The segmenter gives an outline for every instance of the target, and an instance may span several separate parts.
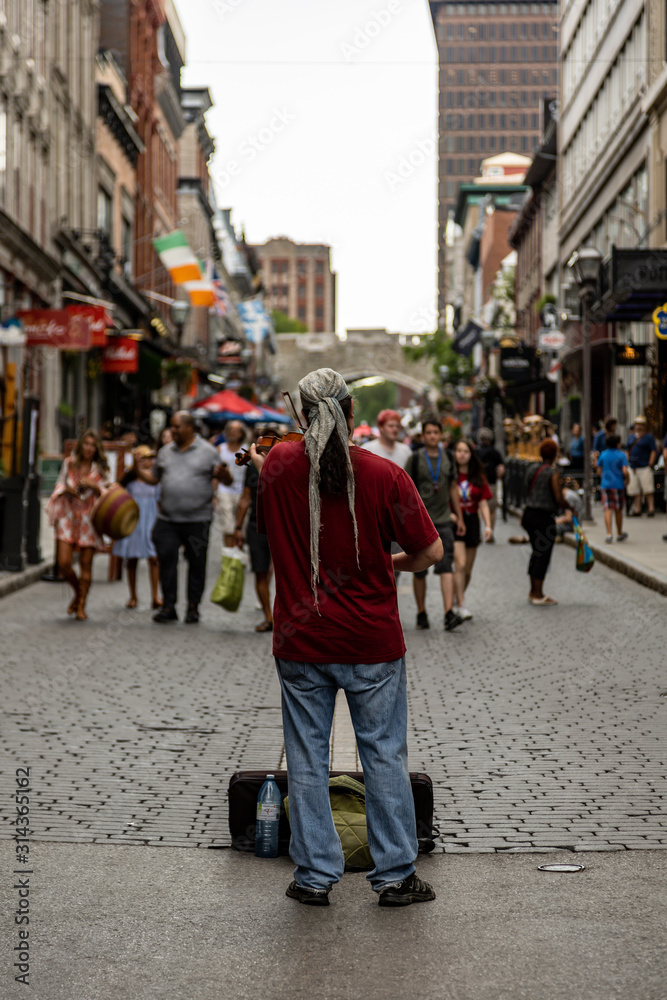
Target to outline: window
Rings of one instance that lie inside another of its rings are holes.
[[[121,254],[124,260],[124,272],[126,277],[131,277],[132,273],[132,260],[133,238],[132,239],[133,227],[132,220],[123,215],[121,219]]]
[[[468,152],[475,152],[475,137],[473,136],[469,136],[468,141]]]
[[[307,261],[304,259],[299,259],[297,262],[297,275],[307,275]]]
[[[306,307],[301,305],[298,308],[298,319],[303,322],[306,318]]]
[[[321,260],[317,260],[315,266],[315,273],[319,275],[324,274],[324,262]]]
[[[97,228],[112,238],[112,219],[113,203],[112,196],[101,186],[98,190],[97,215]]]
[[[316,319],[321,320],[324,318],[324,310],[322,306],[316,306],[315,313]]]
[[[317,299],[323,298],[324,292],[324,287],[322,282],[318,281],[315,285],[315,295]]]

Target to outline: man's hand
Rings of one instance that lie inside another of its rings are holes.
[[[236,527],[234,535],[234,546],[240,548],[238,549],[243,549],[244,545],[244,541],[242,529]]]
[[[264,463],[266,459],[266,455],[258,452],[254,442],[250,447],[249,451],[252,462],[258,472],[261,472]]]
[[[214,468],[213,473],[214,478],[226,486],[231,486],[233,483],[233,478],[226,463],[221,463]]]

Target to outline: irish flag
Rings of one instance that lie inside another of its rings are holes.
[[[198,261],[181,230],[176,230],[166,235],[154,239],[153,244],[161,261],[170,274],[172,280],[176,285],[183,286],[188,293],[192,306],[213,306],[216,300],[212,282],[206,280]]]

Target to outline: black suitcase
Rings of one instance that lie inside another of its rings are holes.
[[[246,852],[255,852],[256,803],[259,791],[269,772],[273,774],[283,799],[288,794],[287,771],[270,772],[254,770],[236,772],[231,777],[228,790],[229,824],[233,849]],[[439,834],[433,825],[433,788],[431,778],[423,773],[410,772],[410,776],[415,806],[419,853],[430,853],[435,847],[434,838]],[[279,827],[279,854],[289,854],[290,831],[288,819],[281,804]],[[330,778],[346,774],[363,783],[363,772],[330,771]]]

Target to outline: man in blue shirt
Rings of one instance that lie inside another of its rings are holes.
[[[628,536],[622,529],[623,513],[625,501],[625,487],[629,481],[628,460],[625,454],[620,448],[620,439],[618,435],[612,434],[607,437],[607,448],[603,450],[598,459],[597,471],[601,476],[601,496],[604,512],[606,531],[606,542],[611,543],[613,539],[612,532],[612,512],[614,510],[617,530],[617,541],[624,541]]]
[[[648,510],[647,517],[654,517],[654,484],[653,469],[657,456],[657,446],[654,436],[648,432],[646,417],[638,416],[634,423],[634,431],[630,434],[625,449],[628,455],[630,470],[630,478],[627,489],[628,495],[635,497],[633,516],[641,516],[642,506],[642,493],[646,498]]]

